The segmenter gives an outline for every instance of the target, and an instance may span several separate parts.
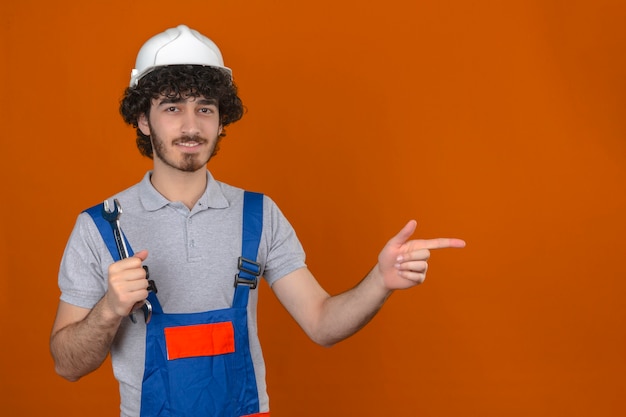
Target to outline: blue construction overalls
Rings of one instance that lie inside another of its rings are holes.
[[[269,416],[269,413],[260,413],[256,380],[249,345],[247,319],[247,309],[249,290],[255,288],[261,267],[256,261],[263,223],[263,194],[244,192],[242,255],[238,262],[239,272],[235,278],[234,298],[232,308],[187,314],[165,314],[155,293],[150,292],[148,300],[152,305],[152,317],[146,328],[145,368],[142,387],[141,417],[219,417]],[[102,218],[102,204],[87,210],[96,224],[115,260],[119,260],[110,224]],[[127,243],[131,257],[133,251]]]

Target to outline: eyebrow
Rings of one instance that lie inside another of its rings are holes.
[[[171,98],[167,97],[159,101],[158,105],[160,106],[166,104],[175,104],[180,103],[187,100],[186,98],[179,97],[175,97]],[[201,105],[213,105],[217,106],[219,102],[215,99],[211,98],[199,98],[198,100],[197,98],[197,103]]]

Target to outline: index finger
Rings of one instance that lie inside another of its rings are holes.
[[[432,239],[427,239],[410,241],[415,245],[414,249],[432,249],[455,248],[462,248],[466,246],[466,242],[464,240],[456,238],[436,238]]]

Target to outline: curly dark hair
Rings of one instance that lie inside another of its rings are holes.
[[[203,97],[217,100],[221,126],[225,127],[242,118],[244,111],[243,104],[237,93],[237,88],[229,74],[217,68],[195,65],[172,65],[157,68],[141,78],[136,86],[127,88],[120,103],[120,112],[125,122],[135,128],[137,133],[136,144],[141,154],[153,159],[153,152],[150,137],[142,133],[138,126],[139,117],[143,114],[149,115],[152,100],[162,96],[173,98]],[[226,135],[223,128],[219,139]]]

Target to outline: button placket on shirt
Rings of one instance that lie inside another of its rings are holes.
[[[196,244],[196,231],[194,227],[196,223],[190,214],[186,219],[186,231],[187,239],[188,255],[188,259],[191,260],[195,259],[199,257],[198,248]]]
[[[200,235],[202,231],[198,229],[201,223],[196,216],[197,215],[206,209],[205,205],[198,203],[191,211],[187,213],[186,220],[186,228],[188,255],[188,260],[196,260],[202,258],[202,249],[199,244],[201,242]]]
[[[183,218],[184,225],[181,226],[184,227],[185,240],[187,251],[187,260],[191,261],[199,257],[199,249],[196,244],[197,240],[197,235],[198,231],[194,228],[198,222],[193,219],[194,214],[198,212],[197,210],[189,210],[182,202],[170,203],[170,207],[180,214]]]

